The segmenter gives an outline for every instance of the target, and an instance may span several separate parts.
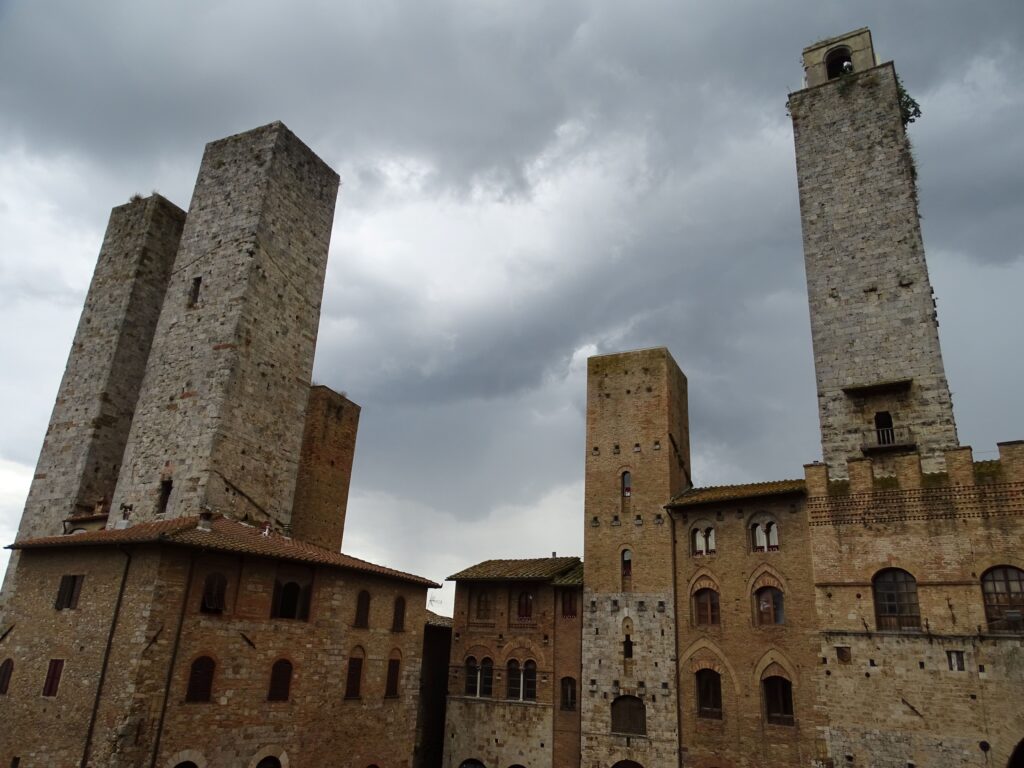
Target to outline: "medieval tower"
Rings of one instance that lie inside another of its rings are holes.
[[[880,470],[891,473],[893,456],[919,451],[926,473],[944,469],[943,451],[957,446],[957,432],[940,350],[933,293],[926,268],[918,211],[915,167],[901,112],[903,93],[891,62],[877,66],[869,29],[863,29],[807,47],[803,53],[807,88],[791,95],[789,103],[794,129],[804,248],[824,462],[840,477],[847,459],[871,456]]]
[[[674,663],[677,639],[672,524],[662,505],[689,485],[690,469],[686,379],[666,348],[659,348],[589,358],[588,363],[585,489],[585,580],[583,598],[582,647],[581,741],[582,765],[609,765],[630,758],[646,765],[678,765],[680,724]]]

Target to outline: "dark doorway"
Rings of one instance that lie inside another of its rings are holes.
[[[1011,756],[1006,768],[1024,768],[1024,740],[1019,743]]]

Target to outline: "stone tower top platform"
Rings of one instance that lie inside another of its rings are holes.
[[[870,29],[864,27],[845,34],[825,39],[803,49],[803,64],[805,72],[805,87],[812,87],[836,78],[841,74],[864,71],[878,65],[873,47]]]

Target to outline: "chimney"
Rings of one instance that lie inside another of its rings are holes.
[[[206,531],[212,531],[212,521],[213,515],[212,511],[204,509],[199,514],[199,520],[197,526],[197,530]]]

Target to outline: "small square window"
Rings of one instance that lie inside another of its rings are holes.
[[[958,650],[947,651],[948,668],[952,671],[965,671],[965,656],[964,651]]]

